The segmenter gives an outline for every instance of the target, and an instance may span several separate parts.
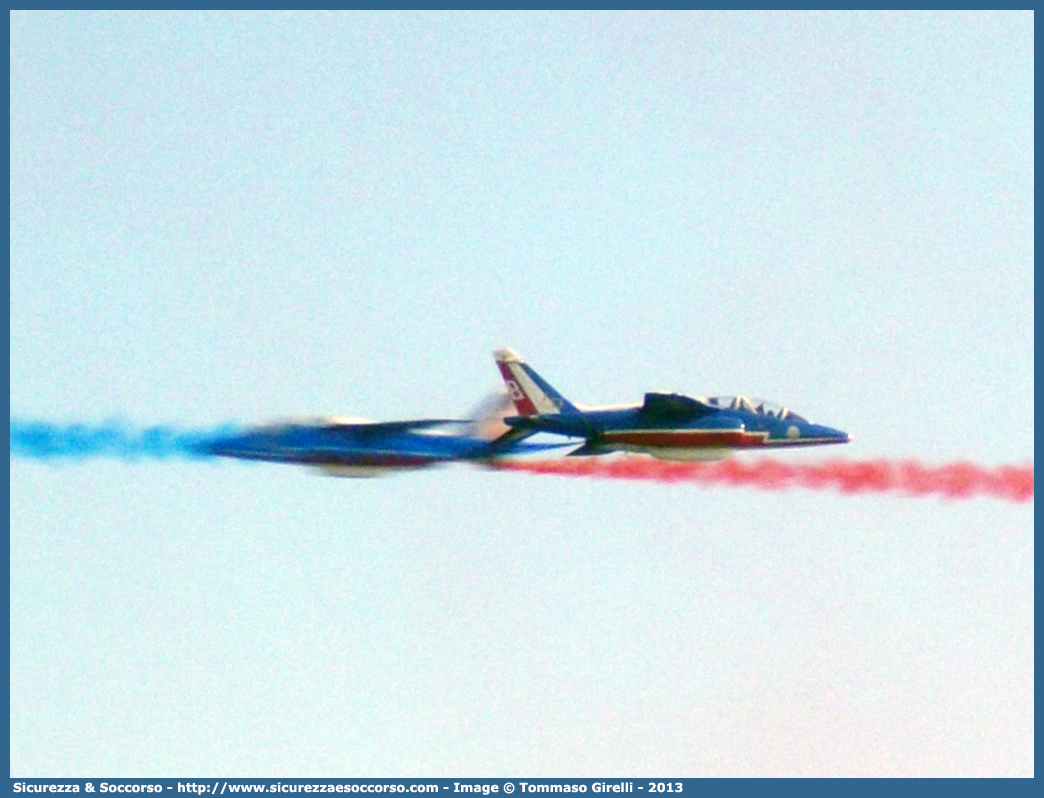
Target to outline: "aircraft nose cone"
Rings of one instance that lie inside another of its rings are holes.
[[[823,439],[831,443],[850,443],[851,437],[847,432],[827,427],[820,427],[813,432],[813,436]]]

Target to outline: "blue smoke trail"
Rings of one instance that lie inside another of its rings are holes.
[[[92,457],[105,457],[130,460],[146,457],[160,459],[179,457],[202,459],[215,456],[208,450],[208,444],[219,438],[235,434],[239,428],[229,425],[206,430],[185,430],[170,426],[156,426],[139,429],[122,422],[112,421],[96,426],[81,424],[62,425],[45,422],[12,420],[10,424],[10,457],[26,457],[40,460],[63,459],[81,460]]]

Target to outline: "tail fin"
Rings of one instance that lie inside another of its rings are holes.
[[[517,353],[510,349],[505,348],[494,351],[494,357],[508,391],[520,416],[531,416],[569,412],[578,412],[576,407],[563,397],[534,371]]]

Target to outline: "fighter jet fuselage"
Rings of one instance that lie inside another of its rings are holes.
[[[642,403],[623,407],[587,408],[572,404],[557,392],[512,350],[505,349],[495,352],[497,363],[519,415],[503,419],[511,429],[501,440],[514,441],[542,432],[584,439],[584,444],[570,454],[593,455],[619,451],[646,453],[666,460],[719,460],[733,451],[846,443],[851,439],[846,432],[809,422],[789,409],[763,400],[752,400],[742,396],[695,398],[675,393],[647,392]]]

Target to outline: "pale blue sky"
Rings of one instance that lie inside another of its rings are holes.
[[[490,350],[512,345],[572,401],[633,402],[648,388],[767,396],[855,436],[845,455],[1022,464],[1033,460],[1033,14],[397,14],[15,13],[11,15],[11,412],[22,418],[206,425],[328,413],[386,419],[462,414],[498,383]],[[457,467],[372,481],[327,480],[289,467],[229,463],[45,464],[11,461],[12,773],[19,775],[761,774],[1024,775],[1033,774],[1033,505],[629,484],[486,473]]]

